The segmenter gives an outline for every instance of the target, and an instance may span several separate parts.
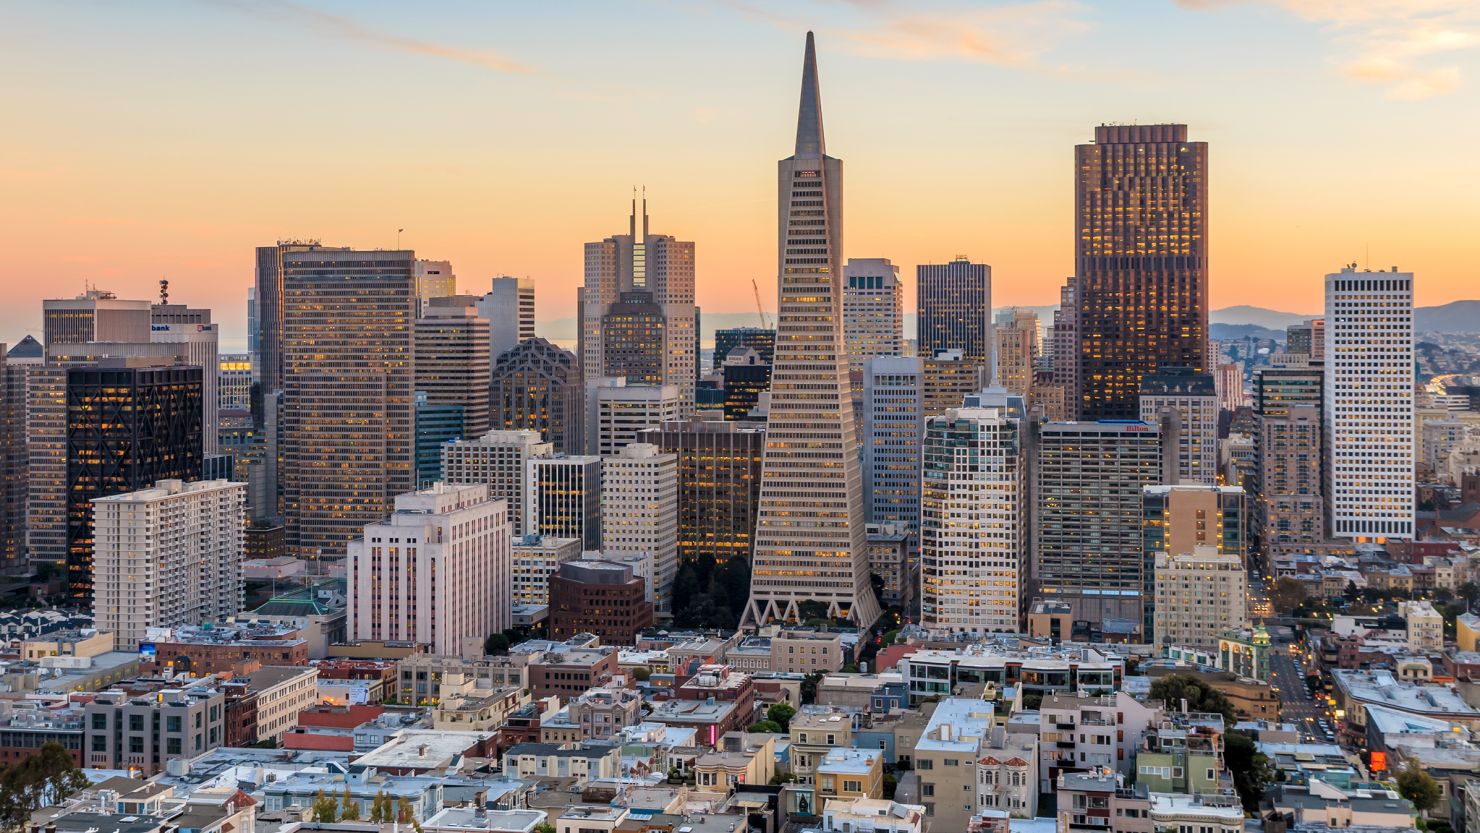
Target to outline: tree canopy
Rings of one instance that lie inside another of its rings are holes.
[[[1409,761],[1396,777],[1398,792],[1405,798],[1412,802],[1415,808],[1421,812],[1426,812],[1431,809],[1438,803],[1440,796],[1440,788],[1436,780],[1413,761]]]
[[[1237,720],[1233,705],[1224,694],[1197,677],[1186,674],[1171,674],[1155,681],[1151,686],[1150,697],[1154,700],[1161,700],[1169,711],[1181,709],[1182,700],[1186,701],[1188,710],[1194,712],[1216,713],[1222,715],[1227,727],[1231,727]]]
[[[58,802],[70,795],[87,787],[89,783],[67,750],[56,742],[46,742],[34,753],[19,761],[0,768],[0,826],[7,830],[23,829],[35,811]]]

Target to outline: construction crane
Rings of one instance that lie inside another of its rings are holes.
[[[763,307],[757,283],[753,277],[752,285],[758,312],[762,325],[763,329],[772,329],[772,325]]]

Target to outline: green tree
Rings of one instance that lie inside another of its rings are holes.
[[[1266,756],[1258,750],[1253,740],[1242,732],[1230,731],[1224,734],[1225,764],[1233,774],[1234,786],[1240,797],[1242,805],[1247,812],[1254,813],[1258,811],[1261,799],[1274,778],[1273,768]]]
[[[1429,811],[1438,803],[1440,796],[1440,789],[1437,781],[1413,761],[1409,761],[1405,767],[1398,773],[1396,780],[1399,794],[1412,802],[1415,808],[1422,813]]]
[[[76,765],[69,752],[57,742],[47,742],[26,758],[0,769],[0,826],[7,830],[24,829],[34,811],[59,802],[76,792],[88,786],[89,782]]]
[[[547,822],[542,822],[534,826],[533,833],[557,833],[555,826]]]
[[[1289,577],[1282,577],[1276,581],[1270,593],[1271,604],[1275,611],[1283,615],[1289,615],[1308,599],[1308,594],[1304,586],[1299,580]]]
[[[504,633],[500,632],[489,635],[485,641],[484,648],[484,654],[491,655],[506,653],[509,648],[511,643],[509,637]]]
[[[392,815],[389,798],[382,790],[373,797],[370,815],[370,821],[379,823],[392,821]]]
[[[396,806],[395,821],[403,824],[412,823],[414,820],[414,811],[411,803],[407,797],[402,797],[398,799]]]
[[[815,672],[806,676],[803,680],[800,687],[801,698],[802,704],[808,704],[815,703],[816,699],[818,686],[823,676],[821,672]]]
[[[1472,606],[1480,599],[1480,585],[1473,581],[1467,581],[1458,588],[1458,595]]]
[[[796,709],[788,703],[773,703],[768,709],[766,714],[767,720],[780,726],[782,731],[789,731],[789,721],[796,715]]]
[[[648,681],[651,677],[652,672],[649,668],[640,666],[633,669],[632,674],[634,679],[641,682]]]
[[[770,720],[764,720],[753,723],[747,727],[747,731],[758,733],[782,733],[783,729],[780,725]]]
[[[1236,721],[1233,705],[1226,696],[1199,678],[1186,674],[1172,674],[1156,680],[1151,686],[1150,699],[1162,701],[1169,711],[1180,710],[1184,699],[1189,711],[1222,714],[1226,725],[1231,727]]]
[[[324,791],[319,790],[311,807],[312,818],[317,823],[332,823],[337,820],[338,804],[333,799],[328,797]]]
[[[358,800],[352,796],[349,785],[346,784],[342,793],[340,803],[340,819],[346,821],[356,821],[360,819],[360,805]]]

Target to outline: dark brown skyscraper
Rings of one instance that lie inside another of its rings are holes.
[[[1190,367],[1204,373],[1208,314],[1207,235],[1207,143],[1187,141],[1186,125],[1097,126],[1094,143],[1076,145],[1076,287],[1078,346],[1078,413],[1082,419],[1137,418],[1140,377],[1164,365]]]

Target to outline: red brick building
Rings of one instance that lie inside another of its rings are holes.
[[[641,630],[654,625],[653,604],[646,600],[646,581],[634,575],[630,565],[600,560],[580,560],[563,563],[549,579],[549,634],[551,639],[562,640],[580,633],[591,633],[599,636],[604,644],[634,645]]]

